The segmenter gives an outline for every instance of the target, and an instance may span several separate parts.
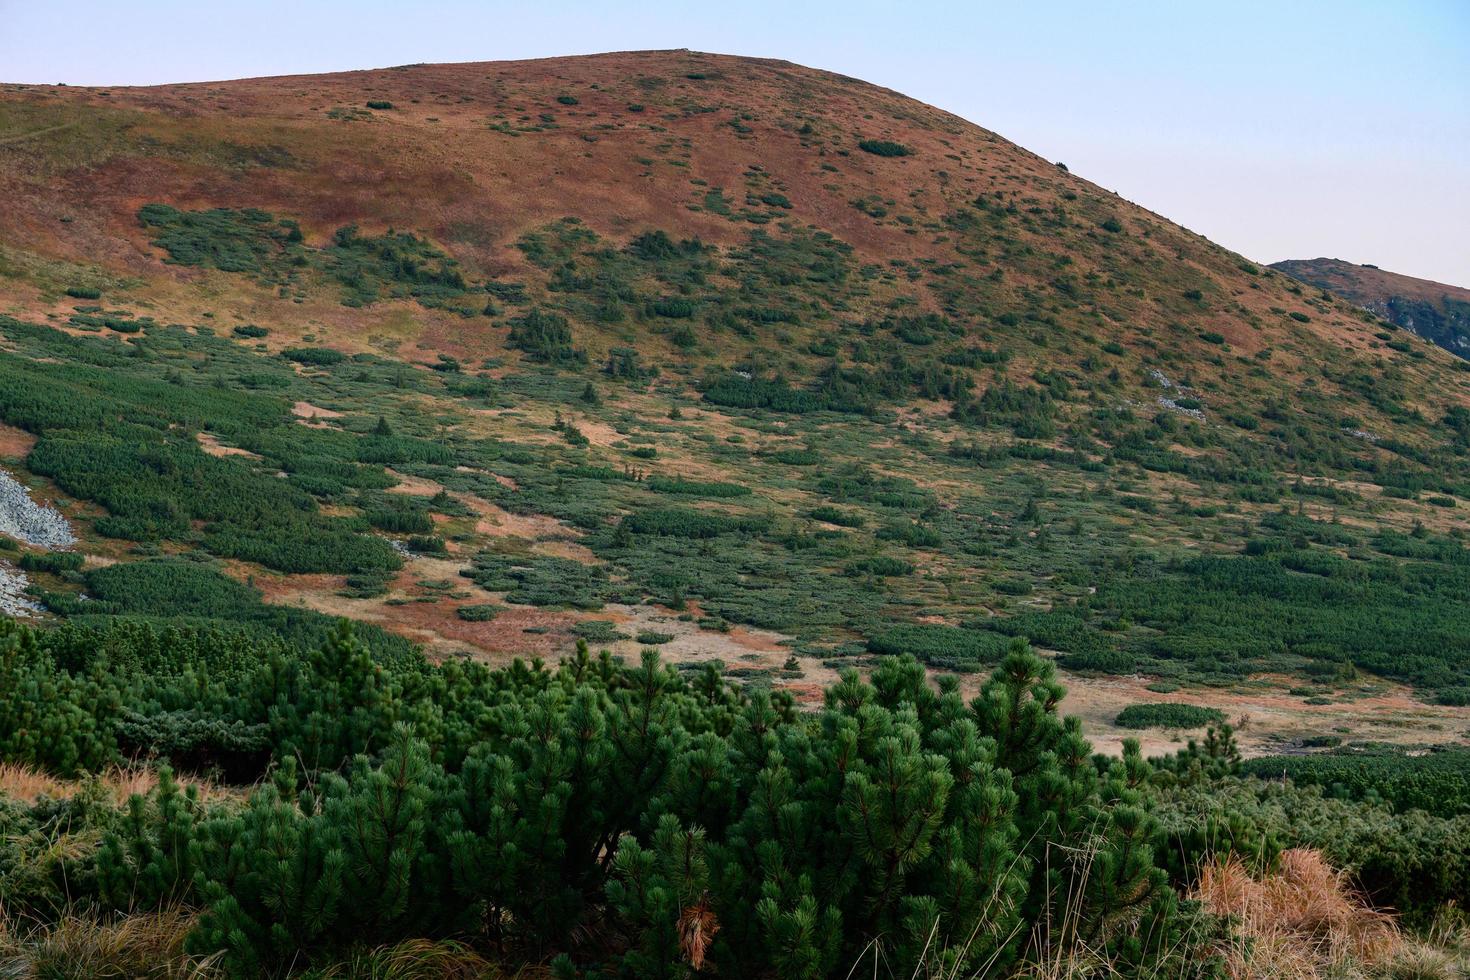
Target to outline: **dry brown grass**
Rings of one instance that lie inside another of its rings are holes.
[[[32,802],[44,796],[55,798],[72,795],[75,791],[77,784],[55,778],[31,768],[10,763],[0,763],[0,794],[16,799]]]
[[[525,967],[510,974],[463,944],[447,940],[409,939],[394,945],[363,951],[338,964],[323,969],[318,975],[324,978],[340,978],[354,980],[508,980],[543,976]]]
[[[71,914],[54,923],[19,923],[0,917],[0,978],[60,980],[220,980],[228,975],[216,956],[196,957],[185,951],[185,941],[195,922],[192,916],[178,909],[124,916],[109,920]],[[396,944],[358,950],[341,961],[314,969],[310,976],[356,980],[545,980],[551,973],[537,966],[527,966],[508,972],[464,944],[448,940],[410,939]]]
[[[184,941],[193,924],[192,918],[177,910],[128,916],[109,921],[70,915],[53,924],[22,928],[0,918],[0,976],[54,980],[97,980],[101,978],[137,978],[141,980],[205,980],[224,976],[211,960],[190,956],[184,950]]]
[[[10,763],[0,763],[0,795],[32,803],[43,797],[57,799],[71,797],[90,785],[101,785],[116,803],[123,804],[134,794],[146,794],[158,784],[157,771],[141,766],[115,766],[89,779],[77,780],[59,779],[31,767]],[[206,780],[180,776],[177,780],[184,787],[195,787],[202,801],[241,797],[242,790],[223,787]]]
[[[1395,963],[1407,948],[1394,917],[1369,907],[1351,886],[1345,875],[1331,867],[1321,853],[1307,848],[1284,851],[1278,872],[1257,877],[1236,857],[1204,866],[1194,895],[1211,913],[1232,917],[1238,924],[1236,939],[1226,953],[1230,976],[1244,980],[1271,978],[1317,978],[1373,975]]]

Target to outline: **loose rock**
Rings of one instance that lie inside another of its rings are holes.
[[[12,617],[25,617],[40,611],[40,607],[26,595],[27,580],[22,572],[4,563],[0,563],[0,614]]]
[[[77,540],[66,518],[53,508],[38,504],[30,498],[28,490],[7,472],[0,468],[0,534],[33,546],[49,549],[64,549],[76,544]]]

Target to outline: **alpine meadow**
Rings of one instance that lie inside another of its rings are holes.
[[[136,87],[0,84],[0,977],[423,978],[1454,978],[1470,971],[1470,362],[1371,309],[1222,247],[962,118],[853,78],[778,61],[671,50]]]

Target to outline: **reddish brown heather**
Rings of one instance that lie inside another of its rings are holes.
[[[1251,275],[1239,257],[967,121],[875,85],[789,63],[682,51],[631,52],[529,61],[406,66],[379,70],[138,88],[0,87],[0,243],[32,256],[101,266],[119,275],[139,277],[156,316],[186,320],[202,313],[201,297],[183,288],[208,274],[163,263],[135,217],[142,203],[163,202],[186,208],[255,206],[301,221],[309,241],[319,244],[345,223],[375,232],[391,226],[427,234],[481,275],[517,275],[527,271],[514,240],[528,230],[570,214],[615,240],[652,227],[729,246],[743,242],[751,227],[698,206],[708,189],[720,187],[739,210],[753,170],[790,202],[789,221],[829,231],[854,247],[856,260],[886,266],[893,260],[967,264],[941,220],[982,194],[1003,193],[1020,215],[1070,211],[1075,229],[1065,241],[1021,221],[1010,233],[1037,252],[1065,252],[1073,277],[1123,275],[1132,295],[1117,294],[1118,309],[1092,311],[1101,339],[1136,340],[1139,332],[1171,329],[1178,317],[1159,301],[1198,280],[1220,287],[1221,295],[1191,316],[1190,330],[1220,334],[1243,356],[1274,345],[1273,373],[1280,379],[1301,370],[1316,337],[1366,353],[1376,348],[1371,329],[1342,304],[1325,314],[1276,275]],[[339,347],[362,344],[361,314],[327,302],[293,306],[263,290],[230,295],[220,286],[209,298],[265,322],[313,319]],[[499,345],[490,330],[417,310],[411,332],[442,350],[471,352]],[[0,285],[0,309],[33,313],[62,307],[19,283]],[[914,150],[910,156],[882,157],[857,149],[862,139],[894,140]],[[870,197],[915,221],[875,220],[852,203]],[[1009,294],[1049,285],[1040,276],[1007,272]],[[1095,230],[1110,216],[1122,224],[1121,237]],[[1287,311],[1308,313],[1307,325],[1284,318]],[[369,102],[391,102],[392,109],[366,110]]]

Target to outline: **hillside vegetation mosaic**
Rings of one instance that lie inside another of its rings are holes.
[[[783,63],[677,51],[130,89],[0,85],[0,589],[0,966],[21,976],[1250,977],[1253,918],[1220,896],[1290,886],[1343,911],[1337,927],[1302,924],[1287,940],[1358,976],[1402,976],[1430,956],[1464,969],[1470,938],[1470,364],[1343,300],[1223,249],[975,126],[881,88]]]

